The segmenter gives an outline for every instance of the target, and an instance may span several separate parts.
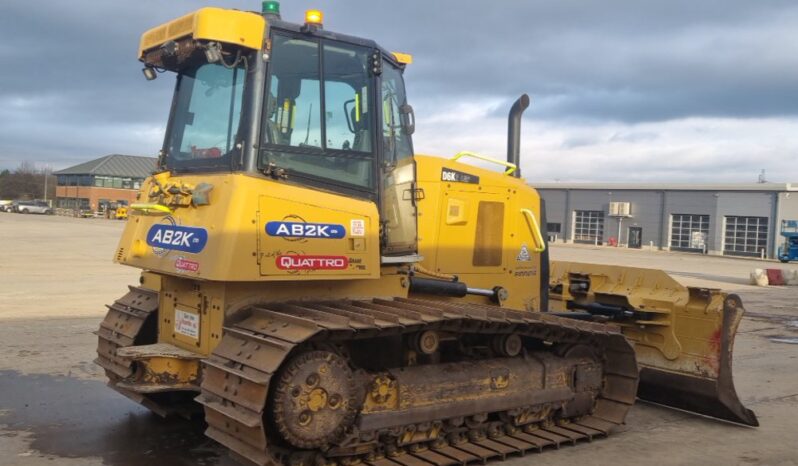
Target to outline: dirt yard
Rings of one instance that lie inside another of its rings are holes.
[[[105,312],[105,307],[138,280],[138,271],[110,262],[123,224],[110,220],[68,218],[0,213],[0,465],[104,465],[119,466],[162,465],[233,465],[221,448],[203,437],[201,424],[157,418],[104,386],[102,371],[93,364],[96,338],[93,334]],[[798,458],[798,288],[758,288],[747,285],[750,269],[780,266],[776,263],[660,252],[558,245],[552,248],[552,259],[661,268],[686,284],[719,287],[740,294],[748,311],[737,339],[734,368],[737,390],[745,405],[758,413],[761,428],[742,427],[639,402],[632,410],[623,429],[607,439],[509,460],[507,466],[538,465],[692,465],[729,464],[796,465]]]

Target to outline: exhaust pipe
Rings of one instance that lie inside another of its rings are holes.
[[[520,178],[521,174],[520,161],[520,138],[521,118],[523,113],[528,107],[530,103],[530,97],[526,94],[524,94],[516,100],[511,109],[508,118],[508,134],[507,157],[507,162],[516,165],[517,169],[513,172],[514,176]]]

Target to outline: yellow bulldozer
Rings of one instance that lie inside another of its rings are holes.
[[[465,151],[447,159],[416,154],[411,140],[416,120],[406,97],[402,71],[413,62],[411,55],[387,51],[373,41],[325,30],[321,11],[310,10],[301,24],[282,21],[276,1],[265,1],[260,13],[206,7],[143,33],[139,53],[147,80],[169,71],[178,77],[158,170],[143,183],[114,256],[115,262],[142,269],[140,283],[111,305],[98,331],[98,364],[105,370],[112,388],[161,415],[203,413],[208,436],[225,446],[241,461],[264,465],[450,465],[481,461],[606,436],[622,423],[637,398],[748,425],[757,425],[756,416],[739,402],[732,381],[732,345],[743,310],[740,299],[717,290],[683,287],[662,271],[549,261],[544,206],[539,194],[520,177],[520,121],[530,98],[521,96],[510,110],[507,160],[496,160]],[[475,158],[497,170],[465,163]]]

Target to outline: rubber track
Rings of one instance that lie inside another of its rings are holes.
[[[207,426],[206,435],[231,449],[236,454],[258,465],[282,464],[269,450],[263,411],[267,401],[269,381],[294,348],[305,342],[344,341],[413,332],[426,328],[450,332],[485,334],[517,333],[555,343],[584,343],[603,350],[605,381],[592,415],[555,426],[434,449],[410,452],[369,462],[373,466],[441,466],[479,462],[547,448],[608,435],[614,427],[622,424],[635,399],[638,379],[638,370],[633,348],[618,331],[604,325],[554,317],[546,314],[506,310],[493,306],[397,298],[385,300],[278,303],[254,306],[249,317],[225,328],[223,338],[210,357],[203,361],[202,392],[195,400],[204,405]]]

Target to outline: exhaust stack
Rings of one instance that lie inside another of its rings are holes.
[[[511,109],[508,118],[508,134],[507,157],[507,162],[516,165],[517,168],[513,175],[520,178],[521,174],[520,161],[520,136],[521,120],[523,112],[527,109],[530,103],[530,97],[526,94],[524,94],[516,100]]]

